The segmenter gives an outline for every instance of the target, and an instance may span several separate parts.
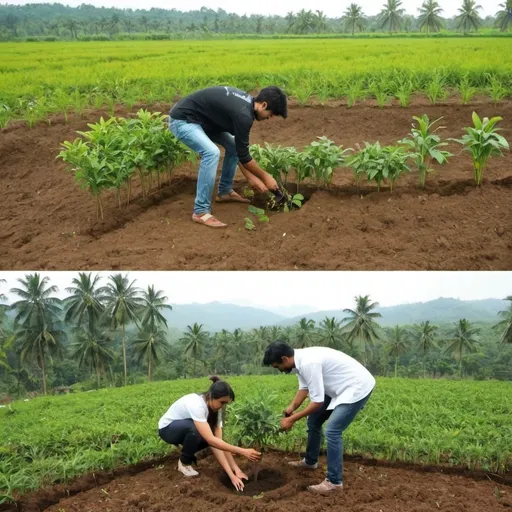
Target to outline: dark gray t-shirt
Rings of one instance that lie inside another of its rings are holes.
[[[237,152],[240,163],[245,164],[252,160],[249,149],[249,135],[255,118],[254,109],[254,97],[241,90],[233,87],[223,86],[216,86],[200,90],[179,100],[171,109],[170,114],[171,118],[201,125],[207,134],[215,134],[225,132],[234,135]]]

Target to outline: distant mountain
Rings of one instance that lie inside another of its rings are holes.
[[[454,322],[464,318],[472,322],[494,322],[498,320],[497,313],[508,306],[504,300],[492,299],[465,301],[449,298],[440,298],[432,301],[386,307],[375,309],[383,316],[378,322],[383,326],[392,326],[398,324],[411,324],[429,320],[438,324]],[[303,317],[314,320],[317,324],[326,317],[334,317],[340,320],[346,316],[340,309],[330,311],[323,311],[311,314],[300,316],[283,321],[280,325],[292,325],[300,321]]]
[[[185,330],[187,325],[191,325],[195,322],[203,324],[205,329],[211,332],[216,332],[226,329],[231,331],[237,328],[245,330],[262,326],[281,324],[287,317],[261,309],[252,307],[239,306],[232,304],[226,304],[218,302],[213,302],[206,304],[181,304],[173,305],[173,310],[165,313],[169,325],[181,330]]]

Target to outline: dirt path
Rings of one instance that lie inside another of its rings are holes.
[[[204,269],[227,270],[303,269],[390,270],[408,269],[465,270],[512,270],[512,154],[490,161],[483,188],[477,191],[472,182],[472,167],[469,155],[459,156],[429,179],[427,191],[421,194],[416,185],[416,175],[401,179],[394,193],[366,190],[361,197],[354,189],[350,172],[342,170],[336,177],[331,191],[314,191],[302,210],[288,214],[272,214],[269,225],[259,225],[256,232],[248,232],[243,228],[248,209],[241,205],[216,205],[213,212],[230,226],[225,230],[211,230],[192,223],[190,219],[195,189],[195,169],[188,167],[180,169],[171,185],[144,200],[139,196],[127,210],[119,211],[114,196],[105,198],[105,222],[95,221],[95,205],[88,193],[79,189],[61,161],[55,160],[61,142],[75,137],[75,130],[86,129],[86,123],[97,120],[102,112],[91,112],[83,119],[73,119],[66,125],[57,117],[51,126],[41,124],[31,130],[16,125],[3,131],[0,138],[0,187],[3,207],[0,213],[0,268],[12,270],[34,269],[55,270],[111,269],[116,270]],[[323,134],[348,148],[366,140],[392,144],[409,132],[413,115],[429,114],[431,119],[444,116],[444,137],[461,137],[463,127],[470,124],[473,109],[486,116],[499,114],[504,117],[502,134],[512,141],[512,101],[495,107],[488,104],[431,106],[418,103],[406,109],[392,107],[382,110],[371,106],[291,108],[289,118],[255,124],[251,142],[267,142],[302,147]]]

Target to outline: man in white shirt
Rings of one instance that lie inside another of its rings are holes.
[[[342,490],[343,454],[342,434],[366,404],[375,386],[375,379],[367,369],[357,361],[343,352],[324,347],[314,347],[302,349],[294,349],[286,343],[277,341],[270,344],[266,349],[262,365],[273,367],[284,373],[298,373],[299,389],[294,399],[284,412],[286,417],[281,420],[281,428],[286,431],[291,429],[296,421],[307,417],[308,436],[305,460],[289,463],[296,468],[309,469],[316,469],[321,445],[323,424],[327,421],[325,432],[327,443],[327,478],[318,485],[309,486],[308,490],[316,493],[327,494]],[[300,412],[295,413],[309,394],[310,404]]]

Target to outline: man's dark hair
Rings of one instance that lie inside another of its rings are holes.
[[[256,102],[260,103],[267,102],[267,110],[270,110],[274,115],[282,117],[286,119],[288,114],[287,111],[287,97],[283,91],[279,87],[275,86],[268,86],[270,87],[263,88],[255,99]]]
[[[294,354],[294,349],[288,344],[284,342],[278,341],[274,341],[266,348],[263,360],[263,366],[270,366],[275,363],[282,364],[282,357],[292,357]]]

